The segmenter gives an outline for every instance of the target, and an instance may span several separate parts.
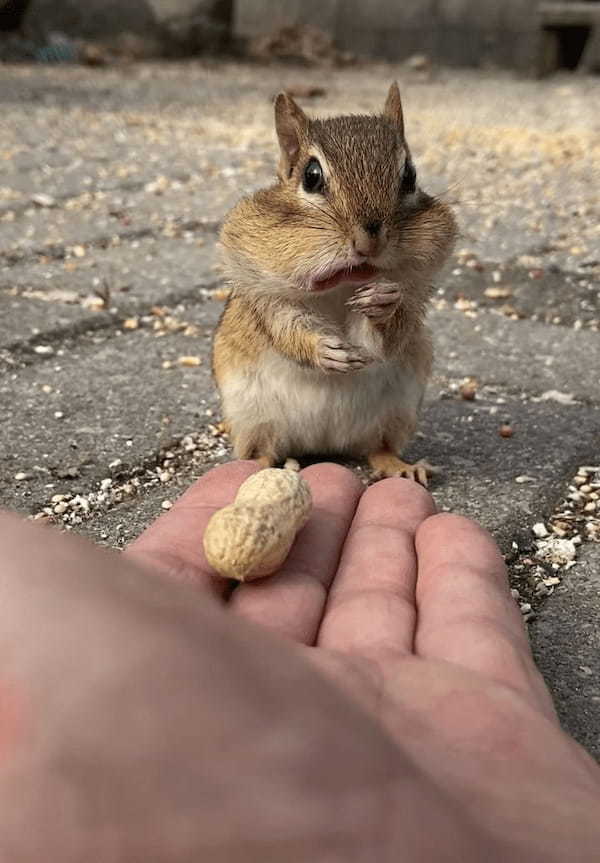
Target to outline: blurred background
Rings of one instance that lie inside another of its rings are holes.
[[[562,68],[589,71],[600,67],[599,4],[596,0],[563,0],[559,2],[536,2],[532,0],[323,0],[129,0],[125,3],[114,0],[0,0],[1,59],[69,60],[78,57],[85,62],[102,63],[115,56],[135,58],[191,55],[204,52],[234,51],[264,57],[315,59],[337,53],[345,59],[357,56],[396,61],[420,54],[434,62],[462,66],[495,65],[543,75]]]

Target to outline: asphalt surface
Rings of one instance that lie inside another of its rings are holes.
[[[563,724],[596,756],[600,756],[600,427],[600,211],[597,179],[600,173],[599,79],[567,76],[536,83],[497,73],[441,71],[423,77],[398,66],[349,67],[342,70],[190,63],[137,65],[93,70],[74,67],[2,67],[0,94],[0,504],[33,515],[42,515],[104,543],[120,547],[134,537],[198,476],[229,457],[227,441],[218,433],[218,403],[210,375],[209,342],[223,304],[223,286],[216,262],[216,236],[222,216],[239,195],[271,180],[276,162],[270,98],[282,87],[324,86],[326,96],[301,102],[319,114],[380,109],[390,80],[398,77],[404,94],[407,132],[423,186],[453,203],[463,231],[453,259],[440,279],[430,318],[436,344],[436,366],[419,432],[408,453],[443,466],[432,488],[439,505],[475,517],[494,533],[510,563],[514,589],[530,629],[537,661],[553,692]],[[551,537],[574,539],[572,560],[554,554],[540,523]],[[475,399],[461,398],[461,385],[474,378]]]

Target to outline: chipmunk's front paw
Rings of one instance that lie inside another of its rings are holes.
[[[398,285],[383,283],[366,284],[357,290],[347,304],[351,311],[359,312],[376,321],[382,321],[390,317],[397,307],[402,297],[402,292]]]
[[[330,372],[346,373],[359,370],[374,360],[363,349],[350,345],[335,337],[324,337],[319,341],[317,352],[317,366],[325,371]]]

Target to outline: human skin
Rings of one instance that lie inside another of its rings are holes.
[[[257,466],[242,461],[217,468],[196,483],[124,553],[111,552],[7,514],[0,515],[0,860],[12,863],[91,861],[98,863],[212,863],[446,861],[596,862],[600,845],[600,770],[586,752],[560,730],[548,692],[534,665],[520,614],[509,594],[503,560],[490,536],[466,518],[435,513],[431,496],[410,480],[384,480],[365,491],[352,473],[336,465],[316,465],[303,472],[313,491],[314,511],[279,575],[231,590],[227,582],[212,576],[201,549],[200,537],[211,513],[232,500],[240,484]]]

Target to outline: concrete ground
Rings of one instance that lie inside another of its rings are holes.
[[[215,256],[216,232],[225,211],[241,195],[272,178],[275,159],[271,96],[283,87],[324,86],[326,95],[303,103],[321,113],[380,109],[390,80],[398,76],[404,95],[407,132],[422,185],[454,204],[463,231],[456,252],[438,286],[430,318],[436,345],[436,368],[418,436],[408,454],[444,466],[433,487],[438,504],[476,517],[496,535],[510,563],[515,594],[529,625],[537,660],[552,689],[564,725],[594,754],[600,757],[600,345],[600,214],[598,186],[600,159],[600,80],[577,76],[534,82],[496,73],[441,71],[425,76],[394,66],[349,67],[342,70],[194,63],[137,65],[94,70],[75,67],[2,67],[0,96],[0,503],[26,513],[45,516],[107,544],[120,546],[136,535],[196,477],[230,455],[218,428],[218,406],[209,370],[209,345],[224,296]],[[460,396],[466,378],[474,379],[475,399]]]

